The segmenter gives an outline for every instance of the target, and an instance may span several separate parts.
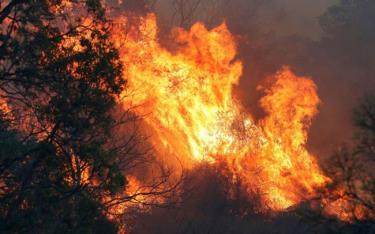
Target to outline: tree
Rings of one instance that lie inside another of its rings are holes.
[[[118,59],[118,53],[109,39],[111,23],[106,17],[106,12],[99,0],[76,1],[72,0],[44,0],[40,1],[11,0],[0,3],[0,103],[5,103],[0,122],[0,231],[5,232],[33,232],[40,233],[63,232],[116,232],[118,226],[108,219],[110,210],[116,204],[127,202],[136,199],[140,192],[144,196],[161,196],[164,191],[171,192],[174,186],[159,190],[164,180],[155,182],[153,189],[146,194],[142,191],[137,191],[132,194],[123,194],[128,185],[126,174],[128,170],[138,165],[143,155],[137,147],[142,138],[138,137],[135,127],[121,136],[116,135],[118,129],[129,123],[133,125],[139,119],[126,110],[116,114],[113,110],[119,108],[116,104],[116,99],[123,90],[126,83],[122,76],[122,66]]]
[[[80,232],[86,230],[92,230],[105,224],[109,230],[115,230],[114,226],[105,218],[100,202],[103,193],[114,193],[126,183],[119,167],[116,163],[116,156],[105,148],[106,141],[108,141],[113,120],[109,113],[110,109],[115,105],[114,95],[121,93],[124,82],[121,76],[121,66],[117,61],[117,52],[108,41],[108,29],[101,25],[105,23],[103,8],[98,1],[87,1],[83,3],[72,1],[10,1],[1,11],[2,32],[1,37],[1,68],[0,73],[2,98],[6,100],[11,110],[8,114],[11,121],[10,125],[17,129],[19,150],[7,152],[6,146],[15,145],[4,145],[2,159],[0,180],[4,183],[2,188],[4,193],[1,199],[1,208],[2,230],[22,232],[27,230],[33,232]],[[87,16],[81,20],[78,17]]]
[[[333,155],[330,160],[325,166],[325,172],[332,180],[327,188],[323,188],[317,199],[318,199],[320,206],[313,209],[311,213],[302,213],[304,218],[319,224],[319,227],[334,233],[370,233],[374,232],[375,228],[373,221],[375,214],[375,175],[373,171],[375,164],[375,96],[368,95],[363,98],[358,106],[353,110],[353,121],[358,130],[353,144],[340,147]]]
[[[319,46],[324,53],[324,57],[330,62],[330,76],[340,79],[340,85],[336,79],[334,84],[337,89],[347,89],[351,92],[342,92],[345,98],[340,98],[340,101],[350,108],[353,96],[358,95],[363,95],[363,92],[372,93],[375,82],[373,78],[375,59],[375,1],[363,0],[354,1],[348,0],[341,0],[339,3],[329,8],[320,18],[320,22],[323,32],[323,36]],[[375,124],[374,120],[375,112],[375,100],[373,95],[367,95],[354,110],[353,119],[354,127],[358,128],[353,146],[343,146],[335,153],[332,162],[332,167],[333,173],[341,185],[347,179],[346,186],[347,190],[352,193],[349,197],[368,209],[375,213],[374,192],[374,177],[369,172],[374,163],[374,159],[375,133]],[[366,194],[371,194],[368,199],[359,194],[359,191],[367,191]],[[337,102],[333,104],[340,105]]]

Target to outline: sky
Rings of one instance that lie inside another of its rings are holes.
[[[279,3],[284,9],[286,17],[280,22],[286,32],[293,34],[294,33],[301,35],[308,36],[312,38],[316,38],[320,33],[320,29],[318,21],[318,17],[330,6],[336,4],[340,0],[280,0]]]
[[[314,39],[318,39],[320,35],[320,29],[318,21],[318,17],[330,6],[338,2],[340,0],[261,0],[264,1],[270,1],[271,3],[265,6],[260,13],[261,17],[276,17],[278,19],[263,20],[263,23],[267,29],[270,29],[274,32],[278,33],[283,36],[286,36],[296,34],[300,36],[306,36]],[[161,17],[169,21],[170,15],[173,10],[171,2],[174,0],[157,0],[156,6],[158,17]],[[246,7],[246,4],[253,5],[258,0],[225,0],[227,1],[240,2],[239,6]],[[205,5],[210,5],[213,0],[202,0]],[[204,14],[210,14],[204,11],[200,17],[205,18]],[[275,16],[275,12],[279,12]],[[212,9],[214,6],[212,3]]]

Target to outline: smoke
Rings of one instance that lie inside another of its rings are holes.
[[[185,10],[190,7],[198,5],[189,22],[190,24],[196,21],[205,21],[206,25],[211,25],[219,22],[224,19],[233,24],[240,25],[241,28],[248,30],[256,24],[260,26],[264,32],[270,31],[284,36],[293,35],[306,36],[310,38],[319,39],[321,29],[318,23],[317,18],[330,6],[339,2],[336,0],[318,0],[314,1],[306,0],[235,0],[231,1],[217,0],[207,0],[203,1],[195,0],[160,0],[152,4],[163,24],[175,25],[180,26],[179,13],[175,9],[182,9],[177,6],[176,1],[182,4]],[[242,33],[251,33],[245,31]]]
[[[337,4],[340,0],[268,0],[264,1],[254,0],[235,0],[231,1],[217,0],[200,1],[188,0],[160,0],[154,5],[162,30],[160,34],[162,42],[167,40],[163,37],[172,26],[188,27],[196,21],[202,21],[211,28],[225,20],[229,28],[237,37],[239,49],[238,57],[244,64],[244,72],[238,87],[235,87],[235,93],[247,108],[259,118],[265,114],[259,109],[258,102],[262,95],[257,89],[267,75],[273,74],[284,65],[289,65],[298,75],[309,76],[317,83],[318,91],[322,101],[320,112],[314,122],[310,134],[308,145],[311,151],[323,161],[328,158],[334,149],[343,142],[351,141],[353,133],[351,118],[351,112],[357,101],[365,92],[372,92],[368,85],[373,83],[369,77],[372,77],[362,70],[356,61],[345,67],[339,62],[342,57],[351,57],[350,51],[339,54],[331,53],[323,42],[324,33],[318,19],[330,6]],[[201,2],[190,18],[184,21],[180,19],[179,13],[173,2],[179,2],[184,6],[180,7],[188,12],[191,7],[188,3]],[[165,43],[167,48],[169,43]]]
[[[182,198],[182,202],[176,207],[168,209],[164,208],[156,208],[150,213],[142,213],[137,215],[138,218],[132,231],[136,233],[152,234],[161,233],[165,234],[170,233],[294,233],[296,229],[301,233],[310,233],[307,226],[302,224],[298,223],[298,219],[295,215],[286,213],[273,217],[267,214],[254,212],[257,209],[258,199],[255,193],[251,199],[246,192],[241,190],[242,186],[239,184],[233,192],[229,196],[227,188],[233,186],[229,184],[227,178],[221,176],[217,169],[210,166],[203,165],[190,172],[189,179],[184,184],[184,191],[186,191]]]
[[[161,30],[159,36],[165,48],[169,46],[166,32],[174,26],[179,26],[187,28],[197,21],[202,21],[211,28],[225,20],[229,28],[237,37],[239,50],[238,58],[244,63],[244,72],[239,85],[234,88],[237,98],[260,119],[264,114],[257,104],[263,94],[256,89],[268,75],[273,74],[284,65],[288,64],[297,75],[309,76],[316,82],[322,103],[319,108],[319,113],[313,123],[309,138],[308,147],[320,160],[322,164],[341,143],[351,140],[353,133],[351,118],[351,112],[357,101],[365,92],[374,92],[373,69],[365,67],[370,65],[370,61],[355,60],[356,48],[346,48],[342,51],[335,51],[335,42],[331,44],[325,39],[325,35],[319,23],[319,16],[339,0],[267,0],[263,1],[255,0],[212,0],[202,1],[193,12],[189,11],[196,1],[190,0],[193,4],[186,3],[184,10],[188,13],[182,17],[178,7],[172,2],[190,2],[188,1],[159,0],[154,4],[148,4],[157,14]],[[184,190],[192,193],[183,197],[184,203],[176,209],[168,210],[155,208],[151,213],[140,214],[134,228],[135,233],[244,233],[256,230],[259,233],[292,233],[294,228],[305,234],[308,227],[298,224],[298,218],[288,213],[277,215],[273,217],[265,216],[255,213],[240,215],[241,205],[249,206],[256,211],[256,200],[242,200],[241,192],[232,200],[228,200],[225,187],[225,181],[215,173],[206,168],[206,174],[198,170],[191,172],[190,184],[186,184]],[[147,9],[146,2],[136,6],[136,9]]]
[[[274,2],[280,7],[278,8],[283,9],[284,13],[283,17],[278,19],[280,20],[274,25],[273,30],[284,36],[292,35],[296,34],[297,35],[311,38],[315,40],[319,40],[321,33],[321,29],[317,20],[318,17],[330,6],[338,2],[338,0],[317,0],[313,1],[305,0],[283,0]]]

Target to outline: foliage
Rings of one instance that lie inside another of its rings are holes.
[[[123,90],[124,82],[121,76],[122,68],[118,60],[118,54],[108,39],[110,22],[105,19],[104,10],[100,2],[95,0],[79,1],[45,0],[35,1],[12,0],[2,3],[0,14],[1,31],[0,38],[0,90],[1,100],[7,102],[0,124],[0,158],[1,162],[0,181],[0,230],[11,232],[61,233],[102,232],[116,232],[116,227],[104,216],[106,208],[100,200],[105,196],[111,196],[124,190],[126,182],[121,166],[122,156],[119,151],[109,147],[112,131],[116,124],[111,113],[117,95]]]
[[[328,176],[332,179],[331,183],[327,188],[323,188],[318,199],[321,204],[319,208],[315,206],[315,210],[307,213],[305,209],[301,214],[305,220],[314,221],[316,229],[321,228],[327,232],[332,233],[373,233],[375,229],[373,221],[375,213],[375,175],[372,170],[375,166],[375,133],[374,129],[375,125],[375,96],[369,95],[363,98],[353,112],[353,121],[358,130],[353,143],[349,145],[344,145],[335,151],[329,161],[325,166],[325,170]],[[339,222],[340,219],[345,222]]]

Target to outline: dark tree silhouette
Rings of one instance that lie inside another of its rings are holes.
[[[375,230],[375,226],[373,221],[375,213],[375,175],[373,172],[375,165],[375,96],[368,95],[363,98],[358,106],[354,109],[353,116],[353,121],[358,130],[352,143],[344,145],[335,151],[328,163],[324,165],[325,172],[332,180],[328,187],[324,188],[323,187],[317,199],[320,206],[316,206],[314,199],[312,202],[314,209],[308,211],[310,208],[301,212],[302,218],[315,224],[313,229],[333,233],[373,233]],[[342,223],[339,219],[343,219]]]
[[[112,206],[131,201],[137,202],[138,192],[145,196],[159,196],[172,192],[175,186],[165,187],[167,177],[166,173],[149,185],[147,192],[137,191],[132,194],[123,194],[128,184],[126,173],[138,165],[147,156],[138,150],[138,145],[145,139],[138,137],[136,123],[139,119],[126,110],[119,113],[114,112],[117,97],[122,91],[126,82],[122,76],[122,67],[118,59],[118,53],[111,43],[109,37],[111,23],[106,17],[106,12],[99,0],[76,1],[64,0],[35,0],[31,1],[12,0],[0,2],[0,103],[1,109],[0,132],[0,232],[63,233],[107,233],[116,232],[118,225],[106,217]],[[120,128],[125,129],[122,136],[117,133]],[[132,127],[125,127],[129,122]]]

